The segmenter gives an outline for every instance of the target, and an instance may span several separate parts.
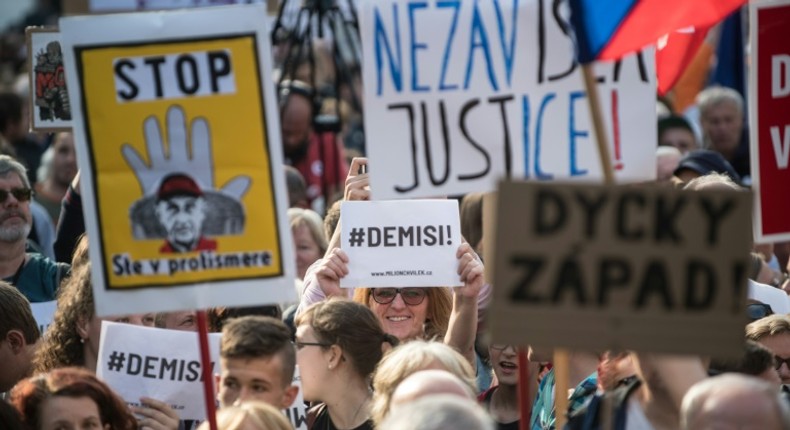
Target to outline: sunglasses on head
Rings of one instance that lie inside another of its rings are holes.
[[[8,190],[0,189],[0,203],[4,203],[8,199],[9,195],[13,195],[15,199],[21,202],[28,201],[30,200],[33,194],[33,190],[29,188],[13,188],[15,189]]]
[[[392,302],[399,293],[402,299],[407,305],[414,306],[418,305],[422,303],[427,294],[425,290],[421,288],[376,288],[372,290],[371,294],[374,300],[375,301],[380,304],[388,304]]]
[[[773,314],[772,308],[768,305],[763,303],[753,303],[747,305],[747,314],[749,319],[753,321],[758,320],[765,317]]]

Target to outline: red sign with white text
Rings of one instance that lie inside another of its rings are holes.
[[[752,16],[753,65],[750,86],[752,104],[751,115],[751,155],[753,184],[756,198],[755,240],[764,242],[790,240],[790,43],[790,0],[752,2]]]

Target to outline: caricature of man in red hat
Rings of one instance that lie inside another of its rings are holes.
[[[202,236],[202,228],[205,217],[205,201],[202,191],[194,179],[184,173],[175,173],[164,177],[157,192],[156,209],[156,215],[167,232],[166,241],[160,248],[160,253],[178,253],[196,251],[216,250],[217,242]]]

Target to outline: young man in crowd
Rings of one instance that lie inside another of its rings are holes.
[[[249,316],[233,319],[224,326],[220,349],[220,363],[219,398],[220,406],[224,407],[250,400],[262,401],[281,409],[290,407],[298,393],[298,387],[292,384],[295,367],[295,350],[291,341],[291,332],[283,322],[272,317]]]
[[[32,314],[30,304],[26,298],[14,287],[5,282],[0,281],[0,393],[6,392],[18,382],[28,376],[32,370],[33,357],[35,353],[40,335],[38,326]]]

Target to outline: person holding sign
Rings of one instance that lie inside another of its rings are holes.
[[[477,328],[479,298],[488,294],[488,288],[484,288],[483,264],[468,242],[457,247],[456,256],[458,263],[457,272],[464,286],[452,289],[444,287],[383,288],[379,289],[358,288],[353,292],[354,300],[371,308],[378,316],[386,332],[396,337],[402,342],[415,339],[426,339],[443,338],[445,343],[458,349],[471,363],[475,363],[474,341]],[[304,293],[297,315],[301,313],[308,305],[329,296],[347,296],[340,286],[340,279],[348,275],[348,256],[339,246],[341,225],[335,232],[324,259],[320,260],[306,275]],[[345,200],[366,200],[370,199],[369,174],[360,172],[368,161],[363,158],[354,158],[346,180]]]
[[[154,319],[152,314],[136,314],[120,316],[113,318],[99,318],[95,314],[91,277],[91,264],[88,258],[88,239],[84,235],[77,244],[72,262],[73,272],[59,293],[57,310],[53,322],[43,343],[37,352],[34,361],[35,373],[46,373],[62,367],[77,366],[84,368],[92,373],[96,371],[100,341],[102,320],[149,326],[153,326]],[[140,425],[155,423],[158,428],[174,430],[178,428],[179,416],[167,404],[155,399],[143,398],[141,407],[134,407],[132,411],[141,416],[139,421]]]
[[[313,305],[295,319],[297,329],[295,342],[305,400],[322,403],[308,411],[308,422],[312,421],[312,429],[343,429],[366,430],[374,429],[370,414],[372,393],[370,389],[371,376],[385,352],[398,343],[394,336],[385,333],[376,315],[363,305],[346,300],[332,299]]]
[[[420,287],[398,288],[357,288],[354,292],[354,300],[371,308],[379,318],[386,332],[396,337],[402,342],[415,339],[424,339],[443,338],[446,344],[458,348],[471,363],[475,363],[473,344],[477,326],[477,297],[483,285],[483,266],[469,244],[464,242],[458,249],[456,256],[459,262],[458,272],[465,286],[451,290],[445,287],[424,288]],[[339,288],[339,280],[348,273],[348,257],[341,249],[335,248],[320,264],[316,272],[316,277],[321,288],[330,291]]]

